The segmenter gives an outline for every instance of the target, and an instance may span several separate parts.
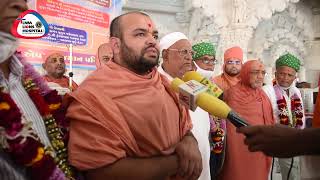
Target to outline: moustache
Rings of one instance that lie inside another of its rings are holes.
[[[159,49],[156,48],[155,45],[150,45],[148,46],[145,48],[144,47],[144,52],[148,51],[149,48],[151,48],[156,51],[159,56],[160,52]]]

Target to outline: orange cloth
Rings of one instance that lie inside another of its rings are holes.
[[[240,81],[239,76],[233,76],[235,77],[230,76],[224,72],[224,73],[220,75],[213,78],[212,81],[216,84],[224,91],[228,90],[231,87],[235,85]]]
[[[48,82],[53,82],[60,85],[61,87],[65,88],[69,88],[69,77],[65,76],[61,77],[63,78],[57,79],[53,78],[48,76],[49,75],[46,75],[42,77]],[[73,80],[72,85],[72,90],[75,90],[78,86]]]
[[[225,51],[224,56],[224,62],[225,64],[227,60],[231,59],[231,58],[240,60],[242,63],[243,59],[243,52],[241,48],[237,46],[230,48]]]
[[[122,158],[129,157],[151,157],[173,153],[174,147],[192,127],[191,121],[187,109],[179,105],[177,96],[170,88],[168,80],[163,76],[154,68],[152,72],[145,76],[138,75],[126,69],[111,61],[95,71],[82,83],[76,91],[71,94],[72,101],[67,112],[67,116],[70,120],[70,138],[68,146],[69,150],[69,160],[72,165],[82,170],[93,169],[108,165]]]
[[[237,46],[236,46],[226,50],[224,54],[224,58],[223,73],[220,75],[213,78],[212,79],[213,82],[215,83],[224,91],[228,90],[231,87],[237,84],[240,80],[238,75],[236,76],[232,76],[228,75],[225,71],[225,65],[228,60],[232,58],[237,59],[239,59],[242,63],[243,59],[243,52],[241,48]]]
[[[255,153],[249,152],[247,147],[244,143],[244,137],[242,134],[236,133],[236,128],[227,120],[227,134],[226,157],[224,166],[221,175],[221,180],[267,180],[269,171],[271,166],[271,158],[266,156],[260,152]],[[272,108],[271,104],[267,96],[261,88],[257,89],[251,89],[249,82],[251,67],[253,63],[261,63],[258,61],[249,61],[243,65],[240,75],[241,81],[237,84],[226,91],[226,103],[236,112],[242,117],[251,125],[259,125],[265,124],[270,125],[274,123]]]
[[[319,95],[320,91],[320,87],[319,85],[319,89],[317,97],[316,102],[314,109],[314,111],[312,123],[312,127],[320,127],[320,93]]]

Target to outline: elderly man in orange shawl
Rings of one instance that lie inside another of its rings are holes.
[[[95,65],[96,63],[96,68],[102,67],[101,66],[106,64],[108,61],[113,59],[113,53],[112,49],[110,45],[110,43],[104,43],[99,46],[96,58]]]
[[[224,58],[223,72],[222,74],[218,76],[213,78],[212,81],[215,83],[224,91],[235,85],[239,82],[239,74],[241,69],[243,58],[243,52],[241,48],[237,46],[235,46],[225,51]]]
[[[158,32],[153,22],[149,16],[140,12],[131,12],[115,18],[111,23],[110,30],[110,43],[114,53],[114,59],[91,74],[72,95],[72,100],[67,113],[70,120],[70,131],[69,152],[71,164],[85,172],[88,179],[171,179],[177,178],[190,179],[195,179],[199,177],[202,170],[201,156],[197,142],[191,132],[191,121],[187,110],[179,104],[177,95],[170,87],[168,80],[156,70],[159,60],[159,53]]]
[[[253,60],[245,63],[242,68],[240,75],[240,82],[226,91],[226,100],[227,104],[251,125],[270,125],[274,123],[272,108],[271,104],[267,96],[261,88],[263,84],[265,73],[264,65],[259,60]],[[268,179],[268,175],[271,167],[271,158],[260,152],[251,153],[243,142],[244,138],[243,134],[238,134],[235,127],[228,121],[227,124],[227,132],[228,136],[227,141],[226,160],[221,175],[221,180],[264,180]]]
[[[43,76],[44,80],[48,82],[48,86],[53,89],[57,90],[60,95],[64,95],[69,92],[75,90],[78,86],[73,80],[72,83],[72,87],[70,87],[69,82],[69,77],[68,77],[64,75],[66,71],[66,66],[65,62],[64,57],[60,52],[52,52],[45,58],[45,62],[42,65],[42,66],[46,72],[46,75]]]

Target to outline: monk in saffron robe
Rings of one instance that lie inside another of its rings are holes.
[[[96,68],[98,68],[102,66],[103,65],[104,65],[109,61],[113,59],[113,53],[112,48],[111,48],[109,43],[103,43],[105,44],[101,44],[98,49],[97,55],[95,60]]]
[[[42,66],[46,72],[46,76],[43,76],[44,80],[48,82],[49,87],[58,91],[59,94],[63,95],[68,92],[70,92],[69,79],[69,77],[65,76],[66,69],[65,66],[66,66],[65,62],[64,57],[61,53],[57,52],[54,52],[50,54],[45,58],[45,62],[42,65]],[[71,90],[75,90],[78,86],[73,80]]]
[[[236,46],[225,51],[224,58],[223,73],[220,75],[213,78],[212,81],[218,85],[224,92],[232,86],[236,85],[239,81],[239,74],[241,69],[243,58],[243,52],[241,48]]]
[[[270,125],[274,123],[272,108],[271,104],[267,96],[261,88],[263,84],[265,73],[264,65],[260,62],[256,60],[245,62],[242,68],[240,75],[240,82],[226,91],[226,101],[230,107],[249,123],[251,125]],[[244,136],[236,132],[236,128],[227,120],[227,132],[228,136],[227,141],[225,163],[221,175],[221,180],[264,180],[268,179],[268,175],[271,167],[271,157],[268,157],[260,152],[250,153],[244,142]]]
[[[196,141],[191,131],[192,125],[187,109],[180,105],[176,93],[171,90],[168,81],[164,76],[159,74],[156,68],[159,58],[158,32],[149,16],[140,12],[130,12],[114,19],[111,24],[110,42],[114,53],[114,59],[91,74],[71,96],[72,97],[67,116],[70,120],[69,162],[76,167],[86,172],[87,179],[174,179],[178,178],[187,179],[196,179],[200,176],[202,169],[201,155]]]

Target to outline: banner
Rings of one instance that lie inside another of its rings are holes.
[[[42,15],[49,25],[49,32],[47,36],[39,39],[21,39],[19,50],[26,59],[26,60],[36,66],[40,66],[44,61],[47,56],[53,52],[61,52],[65,57],[67,67],[69,67],[69,54],[68,45],[73,44],[73,67],[87,70],[91,70],[95,69],[95,61],[98,47],[103,43],[108,42],[109,34],[109,28],[111,20],[116,16],[120,15],[122,7],[121,0],[29,0],[28,5],[29,9],[35,10]]]

